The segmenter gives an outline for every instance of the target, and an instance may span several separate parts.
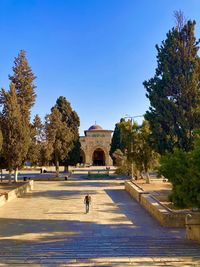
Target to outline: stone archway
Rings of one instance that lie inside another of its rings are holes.
[[[85,152],[81,149],[80,152],[80,164],[85,164],[86,162]]]
[[[92,157],[92,164],[95,166],[105,166],[106,159],[105,154],[105,152],[100,148],[98,148],[94,150]]]

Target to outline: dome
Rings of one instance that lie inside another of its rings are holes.
[[[87,130],[89,131],[102,130],[104,129],[100,126],[98,125],[93,125]]]

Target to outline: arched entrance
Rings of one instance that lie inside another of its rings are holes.
[[[85,154],[83,150],[81,148],[80,153],[80,164],[85,164]]]
[[[103,150],[99,148],[97,149],[93,152],[92,162],[93,160],[93,165],[96,166],[104,166],[105,164],[105,154]]]

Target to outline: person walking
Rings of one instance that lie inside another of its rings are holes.
[[[89,209],[91,202],[91,196],[88,194],[87,194],[84,199],[84,201],[86,209],[86,213],[90,212],[89,211]]]

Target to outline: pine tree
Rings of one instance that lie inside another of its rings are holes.
[[[192,148],[194,138],[193,131],[200,126],[200,60],[198,55],[199,45],[199,41],[196,40],[194,33],[195,25],[195,21],[189,21],[183,26],[179,25],[168,32],[167,37],[160,47],[157,44],[156,48],[158,53],[157,58],[157,66],[155,76],[149,80],[144,82],[144,85],[147,91],[146,95],[150,102],[150,107],[145,116],[145,117],[149,122],[152,133],[151,136],[151,143],[158,152],[162,154],[168,151],[173,151],[176,147],[187,151]]]

